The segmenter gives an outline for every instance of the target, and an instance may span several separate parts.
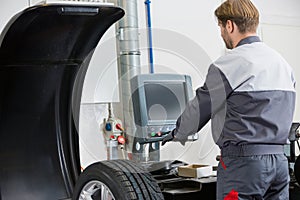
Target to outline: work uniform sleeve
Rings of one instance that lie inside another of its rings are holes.
[[[174,131],[174,135],[178,141],[186,141],[188,136],[198,132],[212,117],[216,113],[223,107],[225,106],[226,98],[231,94],[232,90],[225,76],[220,69],[212,64],[209,68],[204,85],[196,90],[196,94],[195,98],[190,101],[181,115],[178,119]]]

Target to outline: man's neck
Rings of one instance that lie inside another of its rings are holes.
[[[233,41],[233,48],[236,48],[240,41],[248,37],[253,36],[257,36],[257,34],[255,33],[246,33],[244,34],[238,34]]]

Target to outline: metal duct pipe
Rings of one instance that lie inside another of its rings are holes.
[[[137,0],[116,0],[117,5],[125,10],[125,15],[116,25],[118,36],[117,46],[119,57],[118,69],[119,75],[119,82],[121,86],[121,98],[123,109],[123,114],[127,137],[130,140],[134,134],[136,129],[135,127],[133,111],[132,107],[131,92],[130,81],[132,77],[141,73],[140,58],[139,37],[138,24]],[[128,142],[127,150],[131,151],[132,149],[133,140]]]

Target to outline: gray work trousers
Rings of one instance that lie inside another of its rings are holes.
[[[219,163],[217,174],[217,200],[289,200],[289,182],[290,181],[288,169],[288,162],[284,154],[268,154],[270,155],[232,156],[224,156]]]

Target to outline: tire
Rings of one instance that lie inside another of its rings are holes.
[[[72,200],[96,199],[107,200],[163,200],[164,198],[158,185],[154,178],[151,175],[151,174],[144,169],[138,164],[132,161],[128,160],[111,160],[109,161],[104,161],[95,163],[87,167],[80,175],[75,186]],[[104,192],[108,196],[103,197]]]

